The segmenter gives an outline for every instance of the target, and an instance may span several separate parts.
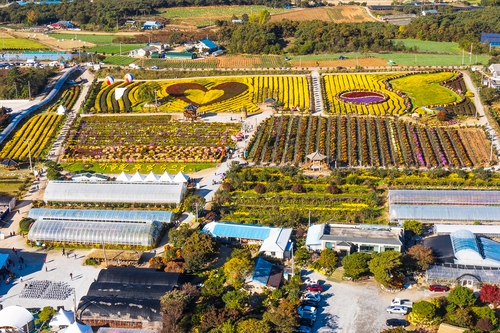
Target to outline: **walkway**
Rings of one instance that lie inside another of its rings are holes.
[[[324,107],[323,102],[321,86],[321,77],[318,71],[316,70],[312,70],[314,71],[311,71],[312,82],[312,86],[314,99],[314,110],[310,110],[314,113],[314,112],[318,112],[320,113],[324,111]]]

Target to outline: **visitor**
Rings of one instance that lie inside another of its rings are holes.
[[[65,254],[65,250],[63,247],[62,252],[62,256],[66,255]]]
[[[73,274],[71,272],[70,275],[71,280],[73,280]]]

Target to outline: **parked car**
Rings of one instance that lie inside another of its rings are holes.
[[[316,307],[308,305],[302,305],[298,307],[297,312],[300,315],[298,316],[302,316],[305,313],[311,313],[315,315],[316,315],[317,309]]]
[[[159,70],[159,67],[157,66],[151,66],[151,69],[154,70]]]
[[[435,284],[429,286],[429,290],[432,292],[445,292],[449,290],[449,287],[441,285]]]
[[[391,302],[391,306],[404,306],[410,308],[411,308],[413,304],[410,300],[397,298],[394,298]]]
[[[313,292],[320,293],[322,292],[322,288],[321,285],[317,284],[310,284],[312,285],[308,285],[306,289],[309,292]]]
[[[319,304],[318,303],[320,302],[316,302],[311,300],[306,300],[301,302],[301,306],[308,306],[317,308]]]
[[[301,326],[303,325],[295,327],[294,326],[293,332],[296,333],[309,333],[311,332],[311,328],[307,326]]]
[[[392,319],[388,319],[386,322],[386,325],[389,327],[405,327],[409,326],[409,324],[406,320],[393,318]]]
[[[408,312],[408,308],[404,306],[388,306],[386,310],[388,313],[395,314],[399,314],[406,315]]]
[[[318,280],[317,279],[313,279],[309,278],[305,280],[304,283],[308,285],[318,284]]]
[[[319,303],[321,299],[321,296],[319,294],[315,293],[306,293],[306,294],[302,296],[302,300],[307,301],[311,301]]]
[[[312,327],[316,319],[316,314],[314,313],[308,312],[304,312],[301,314],[299,314],[299,321],[300,325]]]

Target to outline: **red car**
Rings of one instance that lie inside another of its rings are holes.
[[[441,285],[440,285],[434,284],[436,285],[431,285],[429,286],[429,290],[432,292],[445,292],[449,290],[449,287]]]
[[[322,288],[321,285],[317,284],[312,284],[307,286],[306,290],[310,292],[322,292]]]

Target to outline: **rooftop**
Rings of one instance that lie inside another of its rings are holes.
[[[399,205],[441,205],[500,205],[500,191],[463,190],[389,190],[388,196],[390,205],[398,204]]]
[[[480,207],[474,206],[461,206],[439,205],[390,205],[389,212],[391,221],[417,220],[426,221],[442,221],[453,222],[466,221],[470,222],[479,221],[487,222],[496,221],[500,221],[500,206],[484,206]]]
[[[482,33],[480,38],[480,42],[483,43],[487,42],[492,43],[500,43],[500,34],[496,33]]]
[[[212,41],[208,39],[203,39],[199,41],[201,42],[199,43],[203,43],[206,47],[210,49],[216,48],[219,46]]]
[[[331,240],[349,242],[365,242],[373,244],[384,244],[401,245],[401,242],[399,238],[402,228],[383,226],[357,225],[349,225],[329,224],[324,227],[320,240]]]

